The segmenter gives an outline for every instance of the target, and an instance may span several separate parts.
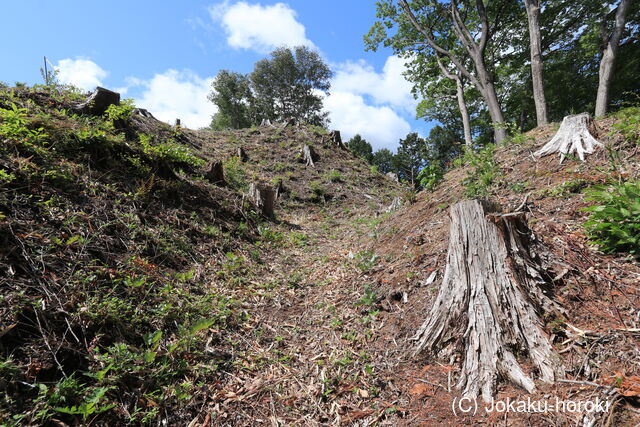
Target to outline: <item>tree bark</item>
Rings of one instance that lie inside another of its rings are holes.
[[[614,28],[610,36],[608,37],[607,44],[604,50],[600,64],[599,75],[599,84],[597,94],[595,113],[595,117],[602,117],[607,113],[610,93],[609,93],[611,81],[613,74],[615,62],[619,46],[619,42],[626,24],[626,16],[631,0],[621,0],[616,12]]]
[[[464,96],[464,84],[462,74],[459,70],[456,74],[449,72],[442,62],[439,56],[436,54],[436,58],[438,65],[444,76],[456,82],[456,92],[457,100],[463,123],[463,129],[465,144],[467,147],[471,148],[473,144],[470,125],[470,120],[466,103]]]
[[[236,151],[236,155],[239,159],[242,162],[246,162],[248,158],[248,157],[243,147],[238,147]]]
[[[494,139],[496,143],[499,143],[506,139],[507,136],[504,118],[499,102],[493,81],[490,78],[486,70],[478,73],[484,81],[484,88],[481,92],[485,98],[494,129]]]
[[[226,184],[224,177],[223,165],[221,161],[217,160],[210,163],[207,170],[205,174],[205,178],[210,182],[216,185],[221,186],[227,185]]]
[[[527,13],[530,41],[531,68],[533,88],[533,94],[536,111],[537,126],[547,125],[548,121],[548,117],[545,93],[544,92],[543,65],[540,26],[539,27],[540,9],[539,0],[524,0]]]
[[[583,113],[576,115],[571,115],[564,118],[559,130],[549,142],[533,154],[536,158],[556,153],[560,153],[560,163],[562,163],[566,156],[576,153],[581,160],[585,161],[585,154],[592,154],[596,148],[603,145],[592,136],[589,129],[592,125],[592,120],[588,113]]]
[[[120,101],[120,94],[116,92],[97,86],[93,93],[82,103],[76,106],[74,110],[82,114],[100,115],[104,113],[110,105],[119,105]]]
[[[276,196],[275,190],[270,185],[259,183],[252,183],[250,187],[249,194],[253,202],[263,215],[270,218],[274,216],[274,211]]]
[[[537,260],[528,253],[533,237],[527,225],[524,213],[499,214],[496,206],[486,201],[472,200],[456,204],[451,209],[450,238],[446,269],[439,293],[427,319],[417,332],[417,352],[423,349],[452,353],[456,349],[461,349],[462,357],[461,373],[457,385],[466,397],[477,397],[480,393],[486,402],[493,397],[498,378],[506,378],[530,392],[535,390],[534,382],[517,361],[515,354],[528,355],[542,381],[551,382],[558,376],[563,375],[563,369],[544,329],[540,316],[547,313],[561,313],[561,308],[554,303],[550,296],[545,274]]]
[[[341,136],[341,134],[339,130],[333,130],[328,133],[328,137],[331,142],[337,146],[342,149],[346,149],[346,147],[343,143]]]
[[[458,75],[456,81],[457,93],[457,97],[458,103],[462,118],[464,135],[465,145],[470,148],[472,147],[473,143],[471,132],[470,121],[469,115],[465,99],[464,98],[464,88],[462,79],[460,75]]]
[[[306,144],[305,144],[302,149],[303,159],[306,165],[306,166],[310,166],[315,167],[315,161],[317,160],[317,156],[315,152],[312,147]]]

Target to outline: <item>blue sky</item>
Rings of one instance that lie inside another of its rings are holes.
[[[341,130],[345,139],[359,132],[377,148],[394,148],[400,138],[413,131],[426,135],[431,125],[414,119],[416,102],[409,92],[411,85],[402,78],[403,62],[389,51],[365,52],[362,39],[375,19],[375,4],[374,0],[326,1],[292,0],[284,2],[266,1],[214,1],[184,0],[180,2],[122,1],[21,0],[1,2],[0,11],[4,17],[0,32],[2,38],[4,57],[0,80],[10,84],[15,82],[38,83],[42,80],[39,72],[44,54],[60,71],[60,80],[88,90],[100,85],[122,92],[124,98],[133,98],[138,106],[149,109],[160,120],[171,121],[180,117],[184,124],[193,128],[206,126],[216,109],[206,98],[212,78],[223,68],[244,73],[251,71],[255,62],[264,57],[277,46],[305,44],[316,48],[335,72],[330,96],[325,101],[325,107],[330,114],[332,128]]]

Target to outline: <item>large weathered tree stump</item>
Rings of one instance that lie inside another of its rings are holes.
[[[267,217],[273,217],[276,197],[276,192],[271,186],[261,183],[252,183],[250,187],[249,194],[250,198],[263,215]]]
[[[303,147],[302,151],[303,159],[306,165],[314,167],[315,165],[315,161],[317,161],[318,157],[312,147],[306,144]]]
[[[74,110],[83,114],[100,115],[104,113],[110,105],[119,105],[120,101],[120,94],[101,87],[96,87],[95,91],[83,102],[75,107]]]
[[[439,293],[427,319],[419,329],[415,338],[418,342],[416,353],[424,348],[434,352],[452,353],[457,349],[461,351],[462,363],[461,372],[457,386],[463,389],[464,396],[475,397],[481,394],[485,401],[492,399],[498,378],[505,378],[531,392],[535,389],[533,379],[522,369],[514,354],[526,355],[537,369],[539,378],[550,383],[564,371],[546,333],[540,316],[546,313],[560,313],[561,309],[550,298],[544,272],[539,263],[529,255],[529,246],[532,236],[523,213],[499,214],[495,206],[485,201],[473,200],[459,203],[451,207],[450,238],[446,269]]]
[[[540,149],[534,153],[534,156],[541,157],[560,152],[560,162],[561,164],[567,155],[577,154],[581,161],[585,161],[585,154],[592,154],[596,148],[603,145],[592,136],[589,129],[592,124],[592,120],[588,113],[581,113],[581,114],[566,116],[563,120],[559,129],[553,138],[545,145]]]
[[[205,178],[210,182],[216,185],[221,186],[227,185],[224,178],[224,171],[222,161],[217,160],[210,163],[205,174]]]

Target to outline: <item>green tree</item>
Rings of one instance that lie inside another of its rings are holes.
[[[420,170],[425,166],[426,160],[426,154],[427,148],[426,141],[416,133],[409,133],[405,138],[399,141],[399,146],[392,162],[394,172],[397,173],[400,179],[409,182],[415,186],[416,182],[416,178]]]
[[[394,155],[389,149],[384,148],[376,151],[373,155],[372,160],[372,164],[377,167],[378,171],[382,173],[394,172],[394,167],[393,163]]]
[[[444,169],[447,164],[462,153],[463,145],[463,137],[460,132],[460,128],[437,125],[433,127],[425,141],[426,151],[425,156],[425,160],[429,165],[436,164]]]
[[[373,150],[371,144],[364,139],[358,134],[357,134],[347,142],[347,146],[353,154],[364,159],[369,163],[372,163],[373,157]]]
[[[304,46],[298,46],[292,49],[285,47],[278,48],[270,54],[270,58],[261,60],[256,63],[253,71],[250,75],[251,85],[255,99],[255,106],[257,114],[257,120],[268,119],[273,121],[293,119],[302,122],[318,125],[326,125],[328,113],[322,111],[322,98],[317,92],[328,94],[330,87],[330,80],[333,74],[318,53]]]
[[[253,102],[253,97],[248,77],[239,73],[226,70],[221,70],[215,78],[212,84],[212,90],[207,98],[218,107],[218,112],[213,116],[211,127],[216,130],[227,129],[238,129],[248,127],[252,124],[251,115],[250,114]]]

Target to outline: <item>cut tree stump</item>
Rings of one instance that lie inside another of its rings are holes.
[[[457,387],[463,389],[464,396],[474,398],[480,394],[486,402],[492,399],[498,378],[505,378],[531,392],[536,389],[532,378],[524,372],[514,354],[526,355],[537,369],[539,378],[550,383],[563,374],[563,369],[546,333],[540,316],[547,314],[561,314],[562,310],[550,297],[546,275],[538,262],[529,255],[529,246],[535,237],[528,228],[524,213],[499,214],[496,206],[486,201],[472,200],[455,204],[451,209],[450,238],[446,269],[439,293],[427,319],[419,329],[415,338],[418,342],[416,352],[427,349],[433,352],[452,353],[457,349],[461,351],[462,363],[461,372]]]
[[[249,192],[249,196],[255,205],[264,216],[272,218],[274,215],[274,211],[276,195],[276,191],[269,185],[261,183],[252,183]]]
[[[553,138],[545,145],[540,149],[534,153],[534,156],[541,157],[560,152],[560,163],[562,163],[567,155],[577,154],[581,161],[585,161],[585,154],[592,154],[596,148],[604,145],[593,137],[589,130],[592,125],[592,119],[588,113],[581,113],[581,114],[566,116],[563,120],[559,129]]]
[[[236,156],[238,157],[241,162],[246,162],[248,158],[248,157],[243,147],[238,147],[236,152]]]
[[[305,144],[302,149],[303,159],[306,165],[314,167],[315,165],[315,161],[317,161],[318,157],[312,147],[306,144]]]
[[[335,145],[339,147],[339,148],[346,149],[345,145],[344,145],[342,140],[340,131],[338,130],[333,130],[329,132],[328,137],[331,142]]]
[[[208,181],[216,185],[221,186],[227,185],[224,178],[224,174],[223,165],[221,161],[217,160],[210,163],[208,167],[206,172],[205,177]]]
[[[119,105],[120,101],[120,94],[101,87],[96,87],[95,91],[83,102],[75,107],[74,110],[82,114],[100,115],[104,113],[110,105]]]
[[[386,213],[388,213],[396,211],[401,208],[402,204],[400,197],[395,197],[392,202],[385,210]]]
[[[134,115],[138,115],[143,117],[155,119],[155,118],[148,110],[141,108],[135,108],[132,114]]]
[[[392,172],[387,172],[385,175],[387,178],[395,182],[399,182],[399,178],[397,174]]]

